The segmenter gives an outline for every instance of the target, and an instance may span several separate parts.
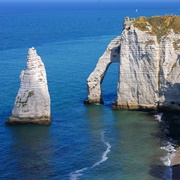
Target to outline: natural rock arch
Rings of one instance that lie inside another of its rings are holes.
[[[175,110],[179,110],[180,108],[179,96],[180,92],[179,86],[180,80],[180,65],[179,61],[180,57],[180,31],[177,25],[180,20],[180,16],[154,16],[150,18],[142,17],[135,19],[126,17],[124,23],[122,34],[111,42],[105,52],[100,58],[94,70],[87,80],[88,99],[84,102],[89,104],[98,103],[103,103],[101,88],[101,84],[109,66],[113,62],[119,62],[119,74],[117,90],[117,96],[116,100],[113,104],[113,109],[144,110],[168,109]]]
[[[120,61],[120,35],[113,40],[111,41],[103,55],[100,58],[94,70],[90,75],[87,80],[87,85],[88,99],[83,103],[88,104],[103,104],[101,85],[107,70],[111,63],[118,62]]]

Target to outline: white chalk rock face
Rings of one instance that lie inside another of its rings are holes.
[[[126,17],[124,22],[123,31],[120,38],[118,37],[110,43],[107,49],[103,55],[99,60],[94,71],[92,72],[87,80],[88,94],[88,100],[84,103],[101,103],[102,101],[101,83],[105,75],[107,69],[110,64],[114,62],[119,62],[119,77],[117,91],[117,98],[113,105],[113,109],[145,110],[152,110],[156,109],[167,110],[180,110],[180,16],[170,16],[154,16],[150,18],[142,17],[136,18],[138,19]]]
[[[161,65],[160,73],[160,77],[159,81],[160,85],[159,90],[159,106],[163,108],[164,109],[170,109],[168,108],[180,110],[180,34],[175,34],[172,30],[166,37],[162,38],[160,45],[161,49],[161,53],[160,58],[161,56],[160,67]]]
[[[122,32],[121,41],[120,57],[119,76],[117,99],[118,108],[123,109],[139,109],[143,108],[144,109],[155,108],[157,104],[158,98],[158,86],[159,64],[159,56],[160,58],[159,45],[156,36],[152,35],[140,30],[132,25],[127,29]]]
[[[163,17],[157,16],[158,17],[147,18],[141,17],[136,21],[139,21],[135,24],[136,19],[126,19],[120,42],[121,42],[120,55],[119,77],[117,95],[117,100],[112,107],[115,109],[148,110],[158,109],[173,110],[180,110],[180,34],[173,32],[180,29],[175,26],[173,28],[173,22],[179,21],[180,17],[176,17],[168,16]],[[151,26],[155,23],[158,26]],[[169,28],[166,32],[164,31]],[[149,24],[150,21],[152,25]],[[172,30],[170,25],[172,25]]]
[[[37,54],[36,50],[34,48],[30,48],[28,52],[27,61],[27,65],[26,70],[21,71],[20,80],[21,82],[19,91],[16,98],[13,110],[12,109],[12,114],[6,123],[9,124],[22,124],[26,123],[41,124],[48,124],[51,122],[50,103],[50,96],[48,90],[46,74],[45,68],[43,63],[41,59]]]

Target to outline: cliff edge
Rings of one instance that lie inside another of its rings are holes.
[[[167,16],[154,16],[149,18],[145,17],[132,18],[126,17],[124,21],[123,31],[119,38],[118,51],[117,55],[119,60],[119,77],[117,91],[117,98],[113,104],[113,109],[145,110],[163,109],[174,110],[180,110],[180,16],[173,16],[169,15]],[[95,78],[96,82],[99,77],[101,80],[97,82],[99,87],[103,79],[102,76],[95,73],[97,68],[96,67],[87,80],[88,94],[88,102],[102,103],[102,92],[96,94],[94,84],[94,80],[88,81]],[[106,62],[110,61],[106,56],[102,61],[103,55],[98,62],[98,67],[103,67]],[[117,44],[111,47],[111,49],[117,49]],[[97,100],[91,100],[91,93]],[[112,58],[112,51],[109,51],[109,57]],[[100,74],[104,75],[107,69]],[[89,87],[91,83],[94,86]]]
[[[12,111],[12,115],[11,115],[6,123],[7,124],[25,124],[29,123],[36,124],[48,124],[51,122],[50,111],[50,96],[48,90],[46,74],[45,68],[43,63],[41,59],[37,54],[36,50],[34,48],[30,48],[28,52],[27,61],[27,65],[26,70],[21,71],[20,80],[21,81],[19,90],[17,96],[15,100],[14,107]]]

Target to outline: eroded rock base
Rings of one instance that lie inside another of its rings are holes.
[[[84,104],[88,104],[86,105],[91,104],[104,104],[104,102],[101,98],[100,100],[86,100],[85,99]]]
[[[113,110],[127,110],[142,111],[152,111],[157,110],[157,106],[153,105],[145,105],[134,103],[118,103],[117,105],[117,102],[114,102],[112,105]]]
[[[30,118],[31,117],[27,118],[23,118],[12,116],[10,116],[8,120],[8,121],[5,122],[6,125],[10,125],[21,124],[36,124],[43,125],[47,125],[51,123],[51,117],[46,116],[42,117]]]

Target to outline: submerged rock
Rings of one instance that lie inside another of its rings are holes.
[[[45,68],[40,56],[38,56],[35,49],[34,48],[30,48],[28,52],[26,70],[21,71],[20,80],[21,82],[19,91],[15,100],[14,107],[12,111],[12,115],[11,115],[6,123],[7,124],[24,124],[28,123],[39,124],[48,124],[51,122],[50,103],[50,96],[48,90],[46,74]]]
[[[113,105],[114,109],[146,110],[163,109],[180,110],[180,16],[155,16],[150,18],[142,17],[131,19],[127,17],[124,22],[123,31],[119,40],[119,51],[118,55],[119,63],[119,77],[117,91],[117,98]],[[88,101],[93,102],[90,93],[99,100],[100,98],[102,102],[101,89],[100,85],[108,67],[108,65],[104,68],[98,68],[103,70],[98,75],[96,66],[96,68],[87,80],[88,94]],[[111,60],[111,56],[103,56],[99,59],[97,66],[100,67],[104,67],[105,64],[110,64]],[[116,49],[117,44],[112,44],[111,49]],[[98,84],[98,91],[94,91],[96,84]],[[93,83],[93,87],[89,85]]]

